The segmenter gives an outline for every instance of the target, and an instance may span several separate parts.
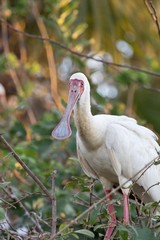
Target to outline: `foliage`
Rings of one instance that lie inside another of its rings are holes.
[[[2,24],[0,67],[0,82],[5,89],[5,93],[0,93],[0,126],[1,132],[22,160],[40,180],[52,195],[52,172],[56,169],[55,186],[55,191],[57,203],[57,231],[62,233],[58,235],[57,240],[68,239],[103,239],[110,215],[108,215],[104,201],[97,205],[94,203],[105,196],[101,185],[98,181],[94,182],[83,174],[78,162],[76,155],[75,134],[76,130],[72,120],[71,125],[73,134],[70,139],[60,142],[51,138],[51,132],[61,118],[62,110],[57,108],[55,99],[61,96],[60,102],[65,108],[67,97],[67,85],[66,81],[72,72],[83,71],[90,77],[93,113],[129,114],[137,117],[139,121],[160,132],[159,103],[159,79],[142,71],[115,67],[110,63],[117,62],[129,66],[136,65],[159,72],[159,42],[154,23],[147,12],[143,2],[126,1],[125,5],[116,1],[86,1],[56,0],[34,1],[21,0],[15,1],[4,0],[1,9],[1,16],[11,24],[13,29]],[[30,239],[34,237],[45,239],[49,239],[52,221],[52,204],[38,185],[15,159],[13,155],[0,140],[1,149],[0,155],[0,239]],[[123,206],[121,193],[116,192],[113,199],[118,219],[118,223],[114,233],[113,239],[133,239],[137,240],[144,239],[160,239],[160,233],[158,225],[160,218],[152,214],[158,206],[155,202],[144,206],[132,196],[130,201],[131,219],[131,226],[124,226],[122,220]],[[49,38],[63,45],[64,49],[57,44],[53,45],[51,53],[44,49],[49,43],[40,39],[46,31]],[[96,205],[93,209],[77,221],[74,220],[92,205]],[[98,59],[106,60],[108,64],[88,59],[88,56],[94,56]],[[14,31],[14,28],[34,35],[29,37]],[[50,75],[49,62],[55,69],[54,76]],[[108,95],[104,95],[98,90],[100,86]],[[87,58],[80,58],[81,53],[86,54]],[[136,11],[140,3],[141,7],[141,12]],[[42,20],[40,28],[38,19]],[[73,51],[77,51],[77,55],[73,55]],[[135,11],[138,15],[135,20]],[[56,87],[56,79],[59,79]],[[52,56],[54,61],[50,61]],[[51,89],[54,89],[54,95]]]

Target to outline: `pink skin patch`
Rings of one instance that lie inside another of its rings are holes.
[[[123,194],[124,204],[124,217],[123,222],[125,225],[129,225],[130,224],[129,211],[129,202],[128,195],[127,194]]]
[[[70,117],[73,109],[76,103],[82,94],[84,90],[84,84],[82,80],[74,79],[70,80],[69,83],[70,87],[69,92],[68,103],[64,114],[60,122],[59,123],[52,132],[52,135],[55,139],[62,140],[67,138],[70,137],[72,132],[70,126]]]
[[[110,204],[107,204],[108,214],[109,212],[110,218],[111,218],[107,228],[106,233],[104,239],[105,240],[110,240],[112,234],[116,226],[116,217],[113,203],[108,203]],[[109,189],[107,190],[106,191],[107,199],[107,203],[108,201],[110,202],[112,200],[112,196],[108,194],[111,194],[111,190]]]

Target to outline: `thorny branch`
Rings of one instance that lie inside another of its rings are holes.
[[[152,1],[153,0],[144,0],[145,6],[146,4],[147,9],[153,20],[156,24],[158,32],[159,38],[160,36],[160,25],[158,19],[157,13]]]
[[[78,52],[73,50],[58,42],[51,39],[44,37],[40,37],[42,36],[32,34],[22,31],[19,30],[15,28],[10,24],[5,21],[5,20],[1,18],[1,20],[0,18],[1,23],[6,22],[7,26],[13,31],[17,33],[22,34],[27,37],[40,40],[42,41],[46,41],[51,43],[52,44],[65,50],[76,56],[87,59],[91,59],[95,61],[100,62],[109,66],[114,67],[126,69],[128,69],[145,73],[146,74],[151,75],[156,77],[160,77],[160,73],[139,68],[138,67],[125,64],[121,64],[113,62],[110,62],[102,59],[98,59],[95,57]]]

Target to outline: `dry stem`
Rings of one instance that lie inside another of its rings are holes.
[[[54,57],[53,50],[53,49],[49,42],[44,42],[44,44],[46,52],[49,68],[50,77],[51,83],[51,93],[57,108],[60,110],[63,110],[63,107],[60,100],[58,93],[58,83],[56,70]],[[43,38],[49,38],[49,36],[46,29],[45,25],[42,20],[38,10],[37,4],[34,2],[32,5],[32,11],[39,29],[41,34]]]

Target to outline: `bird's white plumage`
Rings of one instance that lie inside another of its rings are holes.
[[[160,152],[160,148],[157,142],[157,136],[150,130],[142,126],[138,125],[135,119],[124,116],[100,115],[92,116],[90,109],[90,87],[87,79],[85,75],[81,73],[77,73],[71,76],[71,79],[78,79],[84,81],[84,91],[74,108],[74,116],[77,129],[77,151],[79,160],[85,173],[90,177],[99,178],[105,188],[115,183],[121,184],[132,177],[154,159],[158,156],[158,152]],[[160,200],[160,185],[158,184],[160,181],[160,165],[153,165],[137,180],[137,184],[143,187],[145,191],[147,191],[153,200],[158,201]]]
[[[160,165],[154,165],[153,160],[159,156],[160,151],[160,147],[157,142],[157,136],[150,130],[142,126],[138,125],[135,119],[124,116],[117,116],[101,114],[93,116],[91,112],[90,97],[90,85],[85,75],[81,73],[76,73],[71,76],[69,83],[69,91],[67,107],[61,120],[52,132],[52,136],[57,139],[62,140],[69,137],[71,135],[70,120],[71,113],[74,108],[74,118],[77,131],[76,139],[77,143],[77,151],[79,160],[84,171],[89,177],[100,179],[106,193],[106,197],[109,202],[107,205],[107,209],[111,219],[108,224],[104,239],[109,240],[116,225],[116,217],[113,203],[110,202],[111,198],[111,189],[114,184],[120,184],[123,195],[123,200],[124,204],[123,211],[123,224],[130,225],[129,200],[128,198],[131,185],[133,187],[134,191],[144,202],[153,200],[156,201],[160,201]]]

